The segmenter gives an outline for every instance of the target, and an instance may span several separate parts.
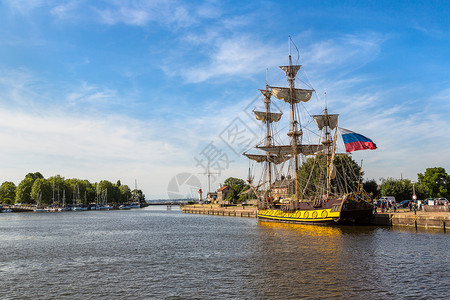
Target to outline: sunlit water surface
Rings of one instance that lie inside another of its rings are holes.
[[[255,219],[187,214],[182,214],[177,207],[167,210],[165,206],[125,211],[102,211],[47,213],[0,214],[0,299],[250,299],[343,299],[450,299],[450,251],[449,234],[442,231],[421,231],[373,227],[330,227],[259,222]]]

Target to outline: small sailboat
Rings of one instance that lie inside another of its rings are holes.
[[[133,191],[134,193],[134,203],[133,201],[130,205],[130,208],[138,208],[142,207],[140,205],[139,197],[137,193],[137,181],[135,178],[135,190]]]
[[[67,207],[66,200],[65,189],[63,189],[62,203],[62,207],[58,210],[61,211],[71,211],[71,209],[68,205]]]
[[[43,207],[42,204],[42,192],[40,192],[37,200],[37,203],[36,207],[35,212],[48,212],[48,209]]]
[[[107,189],[106,189],[102,191],[101,196],[101,205],[100,203],[97,207],[97,210],[108,210],[112,209],[112,206],[108,205],[107,194]]]
[[[130,204],[123,204],[119,206],[119,209],[126,210],[132,209],[131,208]]]

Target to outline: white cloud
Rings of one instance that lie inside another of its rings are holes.
[[[60,20],[66,21],[70,19],[76,18],[78,17],[76,11],[85,1],[81,0],[76,0],[78,1],[71,1],[65,2],[59,1],[55,2],[56,5],[52,8],[50,10],[50,14],[51,14],[56,17]]]
[[[110,3],[107,8],[94,8],[100,17],[101,22],[109,25],[113,25],[122,23],[127,25],[138,26],[146,26],[151,22],[155,22],[162,25],[179,27],[182,26],[189,26],[196,22],[192,14],[183,3],[176,1],[157,0],[159,1],[118,1]]]
[[[196,139],[195,132],[184,130],[186,125],[180,124],[168,127],[169,120],[162,118],[141,121],[125,115],[102,111],[112,101],[122,101],[115,91],[83,83],[79,86],[58,86],[59,90],[48,93],[49,83],[39,80],[30,73],[23,70],[22,72],[5,72],[0,78],[0,139],[3,145],[0,150],[0,157],[9,163],[3,165],[2,180],[13,180],[18,184],[28,172],[41,171],[46,177],[58,174],[67,177],[85,178],[91,181],[106,179],[132,182],[136,178],[141,181],[140,186],[149,197],[165,197],[162,185],[180,170],[193,168],[192,142]],[[159,184],[158,188],[154,188],[155,181]],[[168,173],[166,177],[161,176]]]
[[[305,53],[300,55],[305,58],[305,63],[310,69],[319,68],[320,72],[325,72],[331,70],[335,73],[338,68],[340,76],[363,66],[377,58],[381,50],[381,45],[388,37],[373,33],[365,33],[358,35],[352,35],[348,34],[343,36],[338,36],[332,39],[324,40],[313,43],[310,47],[307,47]]]
[[[103,179],[129,181],[136,177],[140,177],[141,187],[150,197],[162,197],[160,187],[156,188],[152,186],[155,182],[168,182],[168,177],[162,178],[161,173],[167,173],[166,169],[176,172],[192,165],[190,153],[168,139],[155,138],[158,130],[164,130],[155,123],[139,121],[120,115],[103,115],[99,118],[93,115],[82,116],[78,114],[72,115],[66,112],[46,111],[20,112],[0,109],[0,138],[4,146],[0,149],[0,154],[7,162],[9,167],[14,166],[15,172],[6,174],[17,181],[21,180],[26,173],[36,170],[41,172],[46,176],[51,176],[57,174],[68,177],[77,177],[97,181]],[[1,178],[6,181],[12,178]]]
[[[39,7],[46,5],[48,1],[44,0],[4,0],[3,2],[14,12],[16,12],[22,14],[27,14]]]
[[[212,48],[207,59],[208,61],[194,67],[188,67],[181,70],[181,73],[187,82],[196,83],[223,76],[238,76],[247,77],[254,74],[264,72],[265,67],[275,64],[281,56],[282,51],[280,47],[273,47],[256,40],[251,35],[238,35],[230,38],[214,40],[214,46],[208,45],[204,45],[205,48]]]

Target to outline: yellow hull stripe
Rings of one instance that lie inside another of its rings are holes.
[[[284,221],[315,222],[328,222],[333,220],[339,218],[340,212],[338,211],[332,212],[330,207],[329,209],[307,210],[300,210],[293,212],[285,212],[278,210],[259,210],[257,214],[258,218],[262,218],[276,220]]]

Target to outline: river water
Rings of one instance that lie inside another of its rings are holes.
[[[0,214],[0,299],[321,299],[450,299],[450,234],[437,230],[433,231],[372,227],[331,227],[269,223],[247,218],[184,214],[175,206],[170,210],[163,206],[125,211],[95,211],[81,212]]]

